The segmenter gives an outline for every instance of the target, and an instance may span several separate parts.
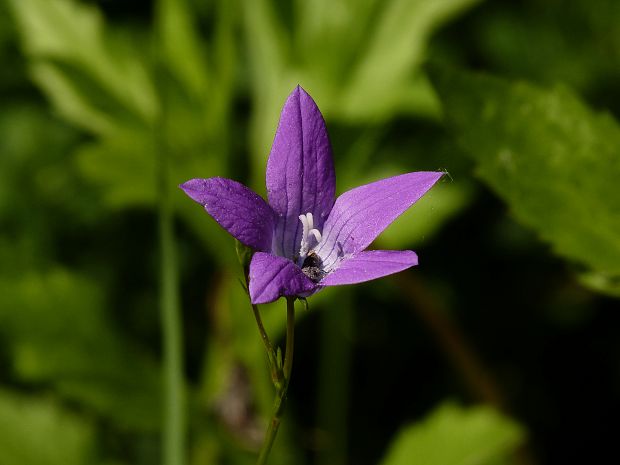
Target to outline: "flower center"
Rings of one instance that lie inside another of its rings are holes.
[[[315,282],[319,282],[325,274],[323,270],[322,261],[320,257],[315,253],[313,249],[321,240],[321,234],[319,230],[314,228],[312,212],[298,217],[302,223],[303,227],[302,235],[298,257],[298,264],[302,269],[303,273]]]
[[[321,239],[321,234],[319,230],[314,227],[312,213],[309,212],[304,215],[300,215],[299,218],[302,223],[303,227],[302,235],[298,257],[299,263],[303,263],[311,250],[313,245],[317,245]]]

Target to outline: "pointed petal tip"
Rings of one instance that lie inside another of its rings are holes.
[[[339,250],[345,253],[352,254],[364,250],[386,228],[399,216],[421,198],[444,174],[443,172],[427,171],[420,171],[407,173],[379,180],[350,190],[338,197],[322,230],[323,238],[316,251],[327,267],[331,266],[339,255]]]
[[[273,295],[257,294],[250,289],[250,302],[254,305],[259,305],[268,304],[276,301],[283,296],[277,295]]]
[[[307,105],[313,108],[315,107],[318,111],[318,106],[310,94],[298,83],[290,93],[285,104],[285,108],[287,103],[294,103],[303,107]]]
[[[383,254],[393,257],[403,264],[407,264],[411,266],[414,266],[418,264],[418,256],[416,252],[412,250],[407,249],[403,250],[394,250],[376,249],[371,250],[365,250],[364,253],[380,255]]]
[[[290,103],[292,102],[299,101],[299,95],[303,90],[299,84],[295,86],[286,99],[284,106],[285,107]]]
[[[420,180],[428,182],[431,186],[441,179],[441,178],[448,173],[445,171],[424,171],[420,172],[409,173],[411,174],[416,174]]]
[[[419,263],[419,259],[417,253],[411,250],[400,250],[398,255],[401,260],[403,264],[407,264],[410,266],[417,266]]]
[[[195,179],[191,179],[187,181],[178,185],[178,187],[185,191],[188,190],[192,189],[192,187],[198,182],[203,181],[205,180]]]
[[[239,182],[221,177],[213,177],[204,179],[192,179],[179,186],[187,196],[202,206],[217,223],[235,238],[244,244],[257,250],[271,250],[274,222],[273,210],[261,197]]]
[[[412,189],[412,192],[418,191],[420,197],[434,186],[447,172],[442,171],[420,171],[416,172],[412,172],[397,176],[392,179],[399,180],[404,184],[409,184]]]
[[[278,253],[291,258],[298,251],[301,237],[301,224],[298,217],[309,212],[314,215],[315,227],[320,230],[331,210],[335,197],[335,174],[331,146],[325,122],[317,105],[301,86],[297,86],[293,90],[283,106],[278,126],[267,164],[266,183],[269,203],[278,216],[275,235]]]
[[[201,205],[205,206],[206,198],[213,190],[213,188],[222,183],[226,183],[231,180],[220,177],[213,177],[209,178],[197,178],[191,179],[179,185],[179,188],[184,191],[187,196]],[[231,182],[238,184],[235,180]]]
[[[193,200],[197,202],[202,204],[203,193],[206,188],[207,180],[205,179],[192,179],[183,183],[178,186],[185,194]]]
[[[291,96],[299,94],[303,94],[308,95],[308,94],[303,87],[299,84],[297,84],[291,92],[290,95]]]

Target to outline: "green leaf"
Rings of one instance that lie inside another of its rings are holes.
[[[4,277],[0,279],[0,333],[11,349],[13,371],[18,378],[29,383],[51,383],[61,395],[79,402],[101,415],[112,419],[122,428],[154,431],[160,426],[160,371],[154,360],[140,347],[126,340],[110,323],[104,313],[104,300],[102,291],[96,283],[82,276],[60,269],[54,269],[47,272],[23,274],[17,277]]]
[[[62,117],[76,126],[99,135],[111,135],[120,132],[128,125],[135,126],[138,120],[121,105],[123,104],[106,92],[99,84],[95,82],[79,67],[68,66],[61,63],[52,63],[36,59],[30,66],[30,73],[34,81],[38,84]]]
[[[78,148],[74,155],[78,167],[83,176],[94,185],[101,189],[104,203],[111,208],[125,208],[131,206],[154,206],[156,201],[156,158],[154,154],[156,149],[151,139],[143,132],[119,134],[115,137],[85,144]]]
[[[21,396],[1,389],[0,394],[0,465],[84,465],[92,463],[94,458],[93,425],[83,418],[63,410],[57,403],[50,399]]]
[[[76,163],[82,175],[91,183],[99,189],[104,206],[111,209],[120,209],[130,207],[154,207],[158,199],[156,189],[156,176],[157,164],[155,143],[146,132],[120,132],[113,138],[107,138],[81,146],[75,154]],[[206,177],[226,172],[220,156],[214,152],[211,157],[203,156],[209,146],[189,136],[189,141],[174,143],[177,148],[173,154],[174,162],[170,167],[169,180],[176,212],[199,237],[207,250],[211,251],[219,263],[231,263],[234,256],[234,243],[228,234],[224,231],[197,205],[189,200],[177,186],[183,182],[194,177]],[[188,133],[179,133],[179,138]]]
[[[423,59],[427,43],[433,31],[454,16],[478,2],[480,0],[416,0],[391,0],[372,18],[374,27],[365,39],[366,50],[361,52],[360,58],[350,77],[350,81],[342,98],[340,111],[350,119],[385,118],[397,108],[401,108],[403,96],[412,93],[416,95],[422,88],[426,90],[422,93],[425,106],[429,99],[425,95],[431,91],[424,79],[417,79],[418,91],[413,91],[410,87],[411,77]]]
[[[620,298],[620,276],[609,276],[603,273],[599,273],[594,271],[586,272],[578,273],[578,278],[582,284],[594,290],[608,295],[613,297]]]
[[[295,16],[296,26],[293,30],[297,47],[302,59],[304,68],[319,78],[314,84],[320,85],[321,78],[330,77],[329,86],[340,82],[347,77],[358,56],[358,52],[367,39],[368,32],[372,27],[377,11],[378,0],[316,0],[312,2],[297,0],[295,4]],[[324,52],[329,49],[329,53]]]
[[[246,43],[248,54],[248,67],[251,74],[249,84],[253,93],[254,105],[250,128],[252,155],[252,186],[261,186],[264,182],[264,170],[266,158],[277,126],[279,112],[286,97],[297,83],[304,82],[297,75],[290,62],[290,38],[286,36],[284,27],[278,20],[273,3],[267,0],[243,0],[242,5]]]
[[[405,428],[397,436],[390,446],[386,455],[380,465],[409,465],[416,462],[425,465],[486,465],[507,457],[523,440],[524,433],[520,426],[499,414],[489,407],[484,406],[467,408],[448,403],[440,407],[421,422]]]
[[[268,87],[274,88],[274,83],[279,82],[275,78],[285,69],[289,54],[288,39],[285,34],[284,28],[279,22],[273,7],[273,3],[268,0],[243,0],[244,24],[248,41],[247,45],[250,52],[249,59],[249,65],[252,69],[254,76],[251,82],[257,90]]]
[[[193,20],[187,0],[159,0],[156,5],[156,24],[161,53],[165,58],[169,68],[177,78],[194,97],[201,99],[205,99],[208,89],[208,78],[205,54],[206,44],[201,43],[196,26]]]
[[[367,122],[374,124],[393,117],[396,113],[403,112],[436,118],[439,108],[437,98],[427,78],[418,70],[431,34],[445,22],[478,2],[480,0],[391,0],[384,2],[343,0],[311,2],[295,1],[295,27],[289,28],[279,16],[273,3],[265,0],[246,1],[244,5],[246,34],[255,109],[251,124],[252,150],[252,187],[262,186],[265,162],[277,123],[282,104],[296,84],[301,84],[313,97],[326,118],[356,123]]]
[[[612,91],[619,76],[616,64],[620,56],[620,24],[617,19],[620,15],[620,3],[615,0],[597,0],[594,8],[591,0],[573,0],[568,9],[562,1],[547,1],[543,5],[536,1],[529,1],[500,8],[488,9],[476,27],[477,47],[482,54],[481,60],[490,68],[538,82],[564,82],[586,95],[599,95],[606,103],[610,98],[608,92]],[[537,47],[524,46],[524,36]]]
[[[65,183],[71,182],[71,171],[66,169],[66,154],[79,139],[77,132],[49,114],[44,108],[22,102],[14,104],[4,104],[0,113],[0,151],[3,155],[0,159],[0,217],[14,221],[20,218],[33,223],[45,215],[46,211],[38,211],[36,220],[33,218],[32,205],[40,206],[41,197],[59,202],[68,207],[73,198],[71,194],[66,195]],[[49,211],[49,203],[41,209]],[[56,176],[48,177],[49,172],[54,172]],[[62,167],[62,174],[56,171]],[[21,192],[18,197],[14,192]],[[39,187],[42,192],[39,198]]]
[[[74,123],[97,133],[109,133],[122,124],[115,119],[134,119],[144,122],[152,122],[158,112],[158,103],[153,86],[147,74],[146,67],[137,47],[133,48],[127,47],[126,42],[107,33],[101,16],[97,8],[70,0],[10,0],[25,51],[32,60],[34,78],[49,96],[63,115]]]
[[[561,255],[611,279],[620,276],[620,192],[616,184],[620,174],[620,126],[610,115],[593,111],[566,88],[541,89],[522,82],[510,82],[491,77],[438,68],[431,72],[444,107],[446,118],[466,152],[477,162],[477,173],[506,202],[517,219],[533,229]]]

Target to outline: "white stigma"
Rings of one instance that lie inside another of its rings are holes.
[[[302,223],[303,227],[302,236],[300,245],[299,258],[301,264],[308,254],[311,248],[311,238],[313,237],[317,243],[312,245],[318,244],[321,240],[321,234],[318,229],[314,228],[313,217],[312,213],[309,212],[304,215],[300,215],[299,218]]]

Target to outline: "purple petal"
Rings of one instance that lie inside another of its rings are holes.
[[[376,250],[360,252],[352,257],[343,259],[337,268],[327,275],[320,283],[321,286],[332,286],[359,283],[375,279],[401,271],[418,264],[418,258],[415,252],[406,250],[402,251]]]
[[[329,270],[340,256],[356,253],[365,249],[383,230],[433,186],[443,174],[442,172],[414,172],[385,179],[355,188],[338,197],[322,231],[323,239],[315,251],[322,259],[325,268]]]
[[[313,214],[315,227],[321,229],[334,203],[335,189],[335,175],[330,144],[324,120],[315,102],[301,87],[297,86],[289,96],[283,108],[267,165],[266,181],[269,203],[278,216],[276,225],[274,253],[292,258],[299,250],[302,228],[298,216],[309,212]]]
[[[192,179],[179,186],[191,199],[204,206],[205,210],[226,230],[242,243],[257,250],[266,251],[271,250],[274,222],[274,215],[272,209],[261,197],[245,186],[235,181],[225,178],[216,177],[205,179]]]
[[[281,296],[292,296],[308,294],[316,288],[316,284],[307,277],[298,266],[288,259],[267,253],[257,252],[253,256],[250,264],[249,277],[249,292],[252,303],[257,304],[268,303],[276,300]]]

